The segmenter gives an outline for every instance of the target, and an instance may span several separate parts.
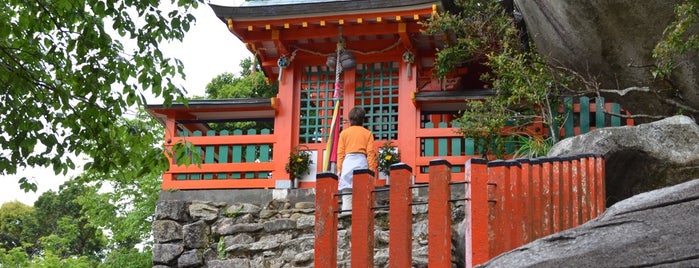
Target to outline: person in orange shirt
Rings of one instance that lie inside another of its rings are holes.
[[[351,193],[353,181],[353,171],[359,169],[370,169],[375,171],[377,167],[377,160],[374,145],[374,137],[372,132],[364,127],[363,125],[366,112],[361,107],[354,107],[349,113],[350,126],[342,131],[339,136],[338,147],[338,164],[337,168],[340,173],[340,178],[338,186],[338,190],[343,193]],[[351,210],[352,204],[352,194],[342,195],[342,210]]]

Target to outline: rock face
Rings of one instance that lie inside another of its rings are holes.
[[[640,193],[679,183],[699,177],[699,127],[691,118],[684,116],[677,116],[646,124],[632,126],[605,128],[592,131],[586,134],[566,139],[554,145],[548,155],[550,157],[591,153],[604,155],[606,165],[607,203],[610,204]]]
[[[601,216],[578,227],[545,237],[501,255],[486,263],[482,267],[614,267],[699,267],[699,224],[699,179],[685,183],[641,194],[620,202],[611,207]]]
[[[530,37],[536,44],[538,52],[557,64],[561,64],[582,74],[595,76],[604,89],[623,89],[631,87],[649,86],[653,92],[636,92],[628,94],[621,98],[617,95],[607,95],[610,100],[618,102],[635,114],[651,114],[672,115],[679,109],[671,102],[677,102],[696,109],[699,105],[699,56],[695,53],[690,53],[679,59],[669,83],[660,79],[653,79],[651,72],[653,63],[652,50],[662,37],[664,29],[674,18],[674,6],[683,1],[677,0],[647,0],[642,2],[631,0],[617,0],[613,1],[601,0],[575,1],[545,0],[514,0],[523,17]],[[699,23],[695,23],[689,33],[699,33]],[[695,111],[694,116],[699,116]]]

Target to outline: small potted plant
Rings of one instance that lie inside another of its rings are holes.
[[[379,148],[378,155],[378,168],[379,172],[385,174],[387,178],[390,173],[390,166],[400,162],[400,155],[397,146],[393,145],[392,141],[387,141]]]
[[[312,163],[311,158],[311,154],[306,146],[303,151],[298,145],[292,151],[289,156],[288,161],[285,167],[285,170],[290,176],[291,183],[292,187],[296,187],[296,182],[301,178],[306,175],[310,174],[310,167]]]

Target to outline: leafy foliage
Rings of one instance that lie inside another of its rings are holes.
[[[26,241],[22,238],[29,236],[30,234],[29,226],[33,225],[33,220],[34,208],[17,201],[4,203],[0,208],[0,247],[9,250],[16,247],[21,247],[23,242]]]
[[[113,1],[83,0],[31,1],[10,0],[0,2],[0,82],[5,88],[0,97],[0,127],[5,132],[0,138],[0,174],[15,174],[19,168],[34,167],[52,167],[56,174],[64,174],[75,167],[74,155],[87,155],[95,161],[87,167],[108,172],[119,167],[119,163],[128,161],[122,153],[122,144],[116,140],[138,139],[137,136],[118,136],[129,132],[128,126],[117,124],[119,118],[133,107],[144,103],[143,93],[163,97],[168,104],[177,96],[182,96],[182,91],[173,85],[171,76],[184,76],[180,60],[165,57],[158,49],[160,43],[182,39],[195,17],[188,11],[200,3],[196,0],[171,1],[173,7],[165,11],[158,1]],[[31,181],[24,178],[19,181],[24,190],[37,190]],[[113,32],[119,34],[126,43],[112,37]],[[142,165],[156,165],[151,160]]]
[[[393,145],[392,141],[387,141],[379,148],[378,161],[378,168],[379,172],[386,174],[390,174],[390,166],[397,163],[401,162],[400,154],[397,149],[397,147]]]
[[[305,175],[310,174],[310,165],[312,164],[311,155],[307,148],[305,148],[306,150],[301,149],[305,149],[297,146],[289,155],[288,161],[285,166],[285,171],[290,175],[292,179],[300,178]]]
[[[699,27],[699,0],[686,0],[675,7],[675,12],[676,18],[671,24],[666,27],[663,38],[656,46],[653,51],[653,56],[656,60],[656,69],[652,72],[654,77],[666,77],[670,75],[675,66],[676,61],[680,56],[692,51],[699,52],[699,34],[689,34],[688,30],[692,27],[696,28]]]
[[[58,193],[52,191],[44,192],[34,204],[34,217],[36,224],[32,229],[32,240],[26,241],[36,245],[38,253],[50,252],[60,258],[66,258],[70,256],[82,256],[94,260],[100,260],[107,243],[106,238],[96,226],[89,222],[88,218],[82,213],[84,207],[77,202],[80,195],[89,188],[78,184],[74,181],[66,181],[60,188]]]
[[[485,157],[492,153],[501,158],[504,140],[501,135],[516,135],[533,136],[535,131],[528,128],[536,120],[542,120],[545,126],[552,127],[555,120],[551,107],[556,107],[558,98],[562,91],[568,88],[569,78],[564,74],[551,67],[535,52],[523,50],[523,46],[520,42],[520,34],[514,23],[513,18],[506,14],[498,2],[471,0],[461,2],[463,11],[457,15],[442,14],[430,22],[430,31],[442,31],[454,34],[457,38],[455,43],[438,52],[436,70],[438,75],[445,75],[450,73],[456,63],[465,59],[471,62],[476,59],[483,61],[491,70],[480,78],[488,83],[497,94],[482,101],[469,101],[460,118],[456,120],[460,125],[460,131],[465,137],[480,141],[481,154]]]
[[[513,156],[513,158],[533,158],[542,157],[546,156],[551,149],[553,145],[553,139],[549,137],[550,138],[546,138],[539,136],[530,137],[524,136],[519,136],[519,142],[520,146],[519,147]]]
[[[238,77],[231,73],[226,73],[220,74],[214,78],[207,84],[206,89],[207,98],[212,99],[235,98],[267,98],[275,96],[278,90],[278,85],[268,83],[264,74],[258,68],[259,66],[255,65],[251,59],[248,58],[241,61],[240,66],[242,70]]]
[[[211,80],[206,87],[207,99],[244,98],[267,98],[274,97],[278,91],[278,84],[269,84],[264,74],[259,70],[259,66],[248,58],[241,61],[240,66],[242,70],[238,77],[231,73],[226,73],[220,74]],[[213,129],[218,131],[225,129],[249,129],[253,128],[259,130],[265,128],[271,129],[273,126],[273,122],[267,121],[248,121],[246,122],[235,122],[231,123],[209,124]]]

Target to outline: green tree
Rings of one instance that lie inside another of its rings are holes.
[[[120,168],[106,173],[94,170],[86,171],[74,180],[87,187],[77,201],[83,208],[83,215],[88,218],[92,225],[97,226],[101,229],[109,231],[110,237],[107,247],[107,255],[100,266],[107,267],[141,267],[150,265],[151,256],[150,245],[151,228],[153,222],[155,207],[160,189],[162,172],[168,167],[168,163],[162,150],[152,150],[162,146],[164,133],[163,129],[157,121],[142,111],[133,119],[121,119],[117,124],[128,125],[129,134],[139,138],[124,140],[121,148],[131,161],[120,163]],[[157,159],[161,165],[154,168],[145,167],[140,163]],[[111,191],[97,191],[105,187]]]
[[[259,70],[259,66],[254,63],[252,59],[248,58],[243,60],[239,63],[242,70],[238,76],[231,73],[226,73],[220,74],[213,78],[206,86],[206,98],[211,99],[240,98],[267,98],[274,97],[278,91],[278,84],[269,84],[264,74]],[[210,125],[214,130],[233,129],[248,129],[253,128],[259,130],[265,128],[273,128],[273,123],[269,121],[249,121],[247,122],[240,122],[217,124]]]
[[[264,74],[258,69],[258,65],[254,64],[250,58],[246,58],[239,63],[242,70],[238,77],[231,73],[226,73],[220,74],[214,78],[207,84],[206,89],[207,98],[212,99],[235,98],[267,98],[275,96],[279,87],[275,84],[269,84]]]
[[[18,168],[35,167],[52,167],[56,174],[64,173],[76,166],[72,155],[85,155],[96,160],[87,167],[108,172],[119,167],[117,163],[127,161],[121,151],[122,144],[115,142],[115,135],[128,133],[128,126],[117,124],[118,118],[135,107],[143,104],[143,93],[163,97],[166,104],[181,96],[183,92],[172,84],[172,76],[184,77],[182,62],[164,56],[157,47],[164,42],[181,40],[195,18],[189,11],[202,2],[197,0],[170,1],[172,8],[162,7],[160,1],[39,0],[35,1],[8,0],[0,2],[0,84],[4,85],[0,99],[0,127],[4,132],[0,139],[0,174],[15,174]],[[26,190],[36,190],[36,184],[23,177],[19,185]],[[113,33],[120,34],[125,43],[113,37]],[[137,139],[137,136],[123,136],[118,139]],[[158,165],[152,161],[145,161],[143,165]]]
[[[47,252],[51,253],[60,258],[67,258],[71,256],[84,256],[89,259],[96,261],[101,259],[108,240],[100,229],[89,221],[88,217],[82,213],[83,207],[78,201],[81,195],[91,188],[78,184],[75,180],[70,180],[59,187],[59,192],[48,191],[42,194],[34,204],[34,215],[36,225],[32,227],[33,241],[27,241],[35,243],[39,253],[45,257]]]
[[[23,242],[25,242],[24,238],[30,235],[27,226],[33,225],[33,207],[24,204],[18,201],[4,203],[0,208],[0,247],[6,250],[10,250],[16,247],[21,248]]]
[[[699,53],[699,34],[690,34],[690,29],[699,27],[699,0],[686,0],[675,7],[675,20],[665,29],[663,38],[656,46],[653,51],[653,56],[656,60],[656,67],[653,72],[653,77],[666,77],[670,75],[678,58],[688,54],[691,50]]]

